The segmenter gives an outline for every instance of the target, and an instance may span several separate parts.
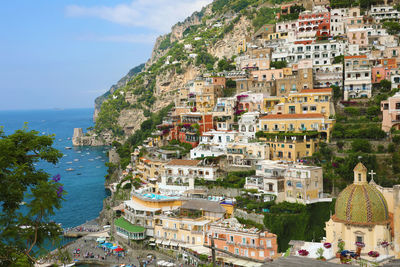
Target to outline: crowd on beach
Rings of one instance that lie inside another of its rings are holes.
[[[65,227],[64,232],[98,232],[102,229],[100,227],[96,226],[80,226],[76,227],[66,228]]]

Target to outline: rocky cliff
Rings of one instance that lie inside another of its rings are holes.
[[[253,15],[257,13],[257,6],[250,4],[256,0],[247,1],[246,5],[238,7],[238,0],[215,0],[213,3],[194,13],[189,17],[173,26],[170,33],[159,37],[156,41],[150,58],[146,64],[133,69],[106,93],[96,100],[96,123],[95,132],[88,135],[95,134],[101,141],[110,138],[114,140],[122,141],[139,129],[142,122],[149,118],[149,116],[172,103],[177,89],[182,87],[197,76],[207,71],[216,71],[218,60],[224,58],[229,59],[237,54],[237,46],[244,41],[247,35],[254,30],[251,22]]]

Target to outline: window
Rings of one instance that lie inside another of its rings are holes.
[[[259,251],[259,257],[263,258],[264,256],[264,251]]]
[[[358,180],[361,181],[361,174],[359,172],[358,176]]]
[[[363,240],[363,236],[356,236],[356,242],[361,242],[362,244]]]
[[[225,246],[224,249],[226,251],[228,251],[228,247]]]
[[[230,242],[233,242],[234,240],[234,236],[230,236]]]
[[[242,239],[242,244],[246,244],[246,238],[244,236]]]
[[[238,255],[239,255],[239,249],[237,248],[235,248],[235,254]]]
[[[266,243],[267,248],[271,248],[272,247],[272,243],[271,240],[267,240]]]

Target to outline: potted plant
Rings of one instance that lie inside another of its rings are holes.
[[[356,251],[356,252],[360,257],[361,253],[362,248],[366,247],[364,246],[366,245],[362,242],[356,242],[355,244],[357,248]]]
[[[317,252],[318,257],[317,259],[319,260],[326,261],[326,258],[322,255],[324,254],[324,250],[322,247],[318,249]]]
[[[336,258],[340,258],[341,254],[341,253],[344,249],[345,245],[345,242],[343,240],[339,240],[338,245],[338,250],[336,254]]]

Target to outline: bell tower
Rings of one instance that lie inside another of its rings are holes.
[[[354,171],[354,184],[360,185],[365,184],[367,184],[367,169],[361,162],[357,164],[353,171]]]

